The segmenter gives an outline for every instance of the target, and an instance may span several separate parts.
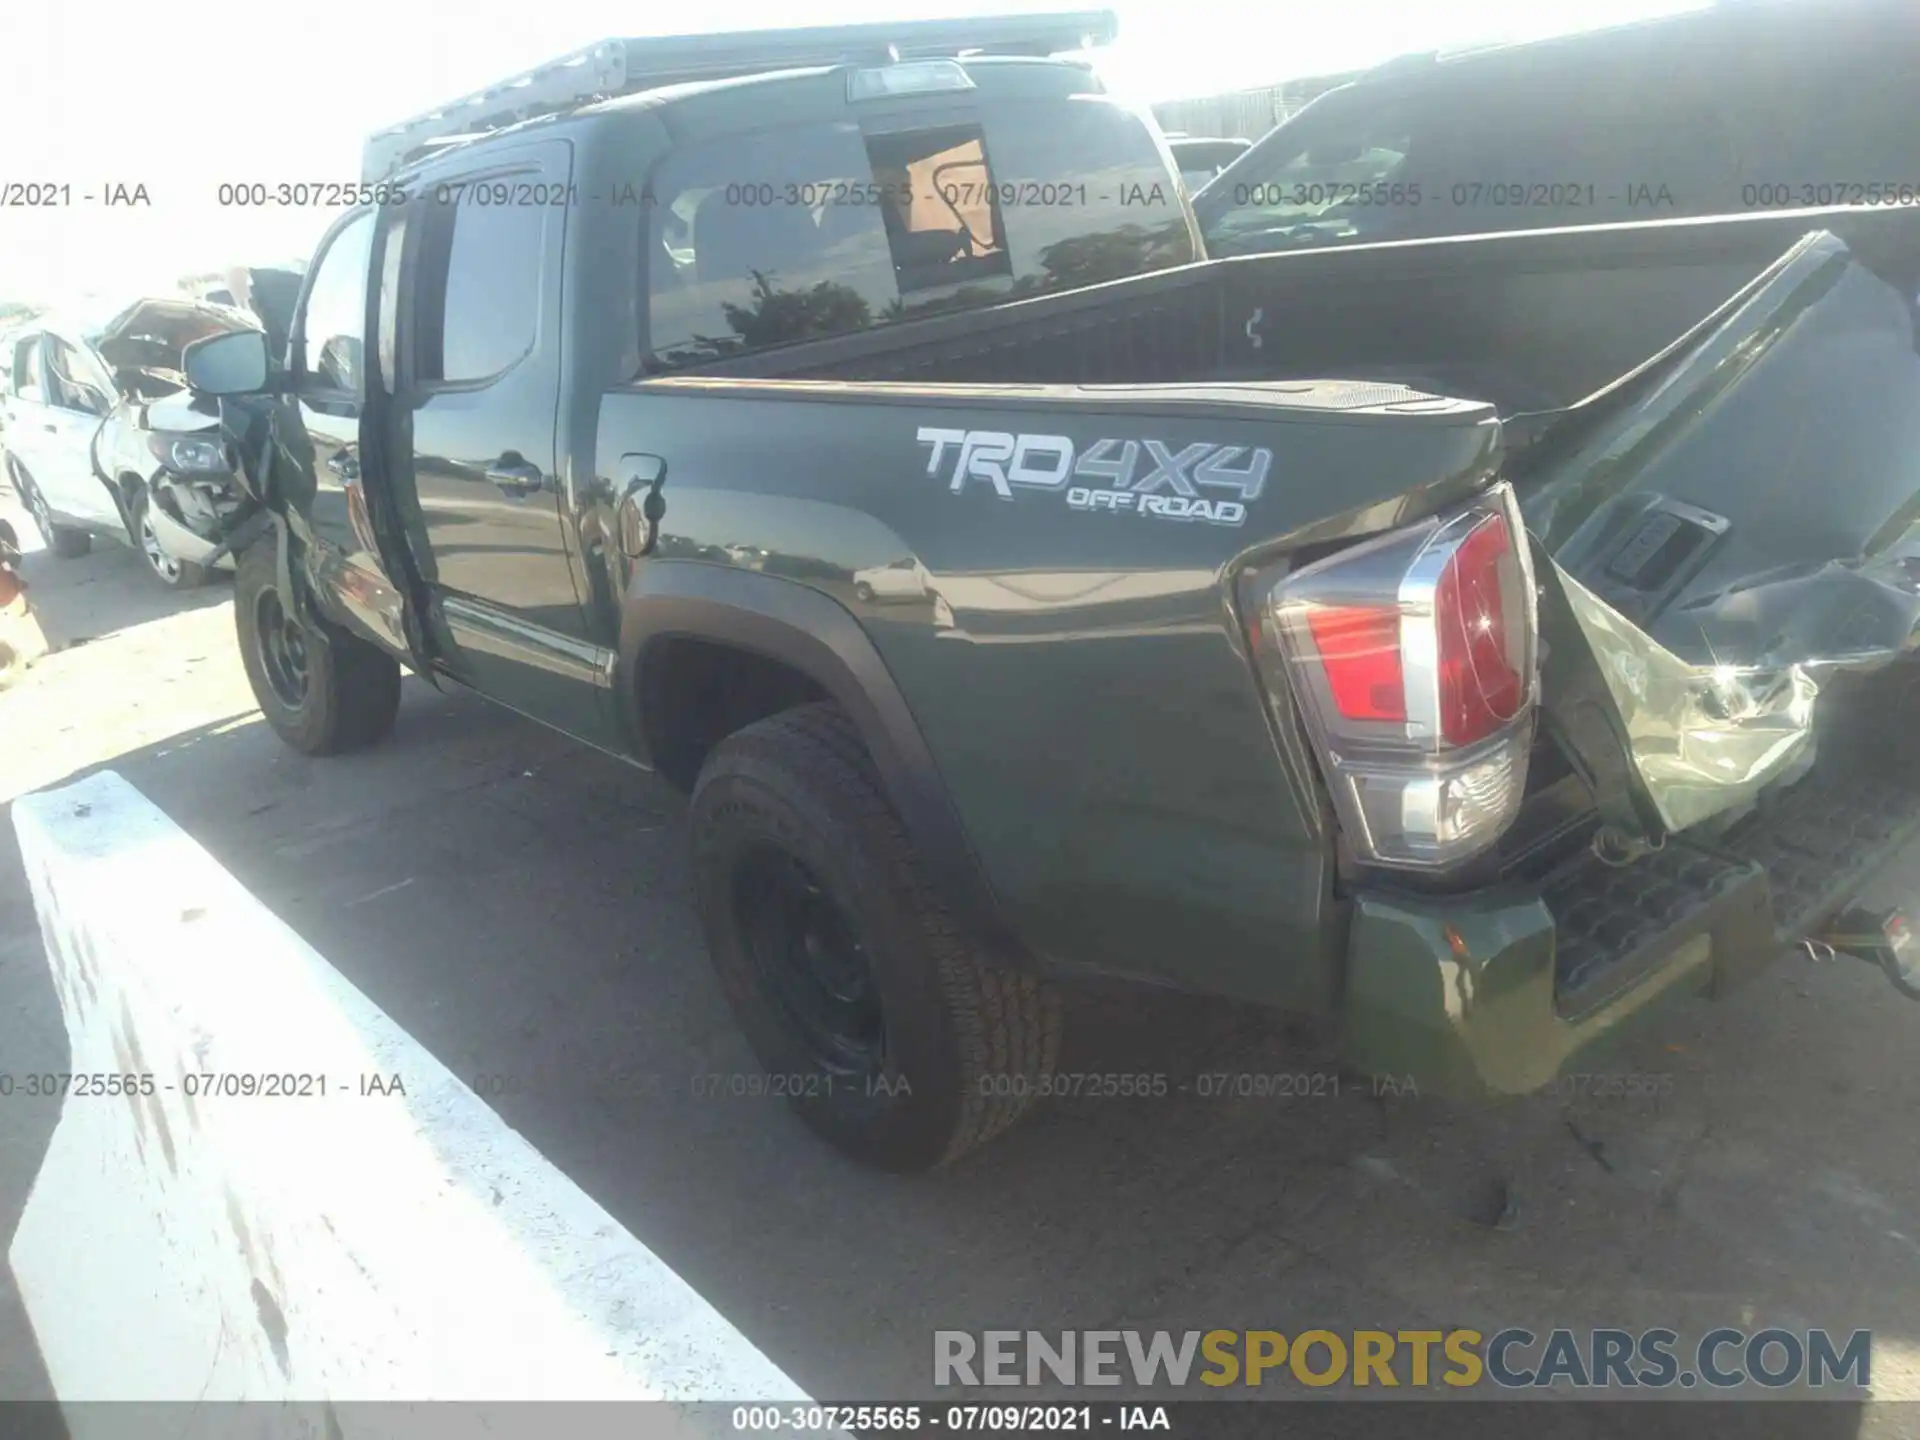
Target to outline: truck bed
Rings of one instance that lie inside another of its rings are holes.
[[[1920,286],[1920,209],[1810,211],[1471,236],[1209,261],[1077,291],[756,353],[698,368],[699,374],[767,378],[935,383],[1125,384],[1336,377],[1390,379],[1433,393],[1490,401],[1506,414],[1554,409],[1586,397],[1686,332],[1810,231],[1833,232],[1866,264],[1913,295]]]

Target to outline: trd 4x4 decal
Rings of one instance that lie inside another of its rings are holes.
[[[916,439],[929,449],[927,475],[948,480],[951,493],[961,493],[970,481],[988,484],[1001,499],[1013,500],[1016,488],[1065,492],[1067,507],[1080,511],[1128,512],[1157,518],[1237,526],[1244,523],[1248,505],[1261,495],[1273,459],[1269,449],[1196,442],[1177,450],[1157,439],[1098,439],[1083,451],[1068,436],[919,427]]]

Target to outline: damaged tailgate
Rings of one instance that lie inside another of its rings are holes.
[[[1563,929],[1556,988],[1566,1009],[1602,1002],[1671,950],[1676,925],[1715,934],[1714,950],[1762,949],[1817,932],[1895,849],[1920,830],[1920,747],[1912,737],[1912,665],[1899,664],[1920,629],[1920,377],[1913,276],[1876,274],[1831,233],[1808,235],[1690,333],[1581,404],[1509,422],[1520,441],[1510,467],[1534,539],[1545,652],[1545,726],[1590,788],[1601,819],[1590,856],[1551,879],[1547,898]]]

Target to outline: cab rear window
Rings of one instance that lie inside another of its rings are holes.
[[[1193,259],[1185,209],[1151,133],[1137,114],[1099,98],[998,105],[984,121],[863,126],[851,120],[725,137],[679,147],[654,172],[646,259],[650,368],[657,373],[767,347],[849,333],[919,314],[958,309],[1127,275]]]

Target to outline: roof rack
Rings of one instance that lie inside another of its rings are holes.
[[[592,101],[692,81],[730,78],[781,69],[961,56],[970,53],[1046,56],[1111,42],[1118,31],[1114,12],[1098,10],[766,30],[728,34],[611,39],[572,53],[372,134],[363,146],[363,181],[379,181],[413,159],[430,142],[478,135],[542,115],[566,111]]]

